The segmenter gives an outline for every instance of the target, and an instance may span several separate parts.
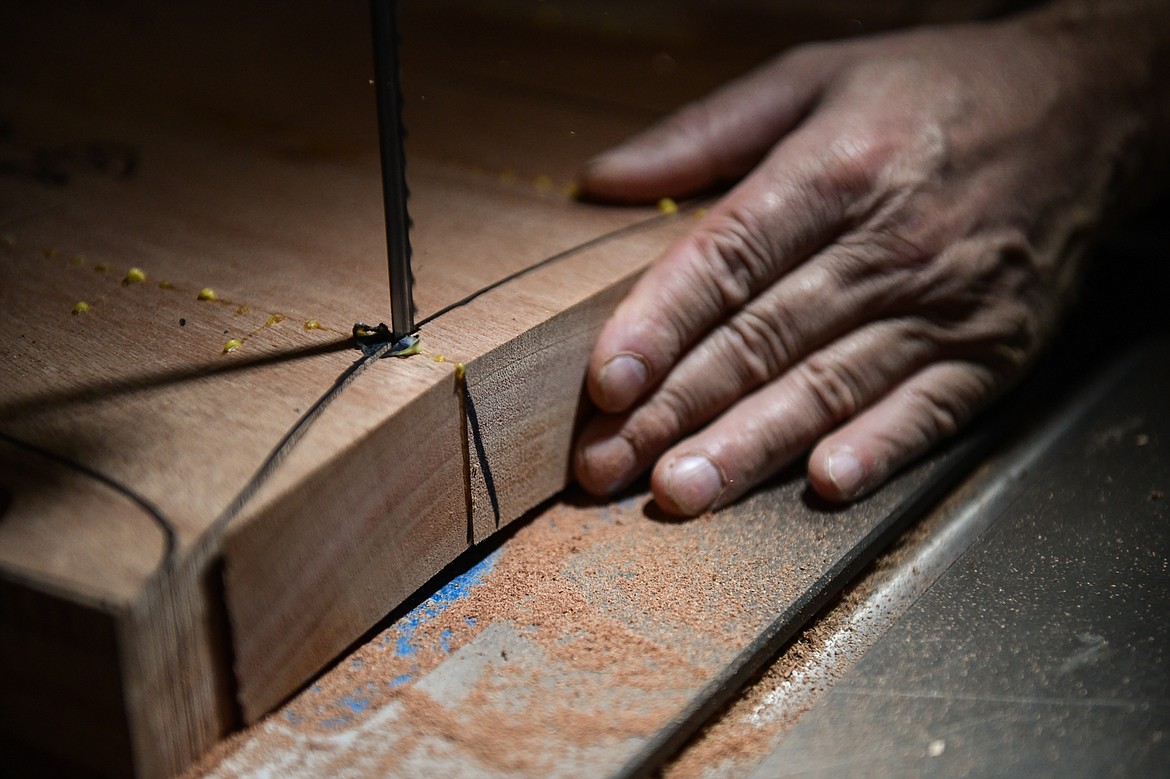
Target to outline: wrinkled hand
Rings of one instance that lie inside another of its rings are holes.
[[[584,192],[598,199],[639,202],[699,192],[723,181],[742,180],[648,270],[602,330],[588,369],[588,391],[602,412],[584,428],[574,456],[577,479],[592,492],[612,495],[652,465],[654,498],[667,512],[690,515],[725,505],[811,449],[807,475],[816,491],[830,500],[851,500],[876,488],[902,465],[957,430],[1019,378],[1050,335],[1078,280],[1083,238],[1109,204],[1136,127],[1126,106],[1112,106],[1093,59],[1078,52],[1074,39],[1034,24],[1004,23],[932,29],[794,50],[593,161],[582,177]]]

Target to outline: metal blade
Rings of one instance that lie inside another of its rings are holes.
[[[411,269],[410,222],[407,209],[408,190],[405,177],[404,132],[402,120],[402,97],[399,84],[397,49],[398,43],[396,0],[371,0],[371,17],[373,34],[374,62],[388,255],[392,330],[394,337],[401,338],[414,332],[413,275]]]

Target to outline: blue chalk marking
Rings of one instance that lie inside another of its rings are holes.
[[[302,717],[298,713],[291,711],[285,711],[285,717],[288,723],[292,725],[299,725],[302,721]]]
[[[492,570],[502,551],[498,548],[474,566],[445,585],[432,596],[403,617],[390,630],[396,633],[395,652],[400,657],[413,656],[418,648],[416,641],[417,631],[456,602],[468,596],[473,588],[482,582],[485,576]],[[451,634],[447,629],[439,638],[439,649],[444,652],[449,652],[448,641]],[[469,625],[474,625],[473,621],[469,620]]]
[[[356,669],[362,668],[365,662],[360,658],[354,658],[351,663],[351,668]]]
[[[449,629],[444,629],[440,636],[440,649],[445,653],[449,653],[450,651],[449,641],[452,635],[452,631]]]
[[[318,726],[329,729],[334,729],[342,727],[350,723],[350,717],[347,715],[342,715],[337,717],[321,721]]]
[[[390,689],[392,689],[407,683],[411,680],[412,676],[409,674],[404,674],[397,677],[391,681],[389,685]]]
[[[348,707],[352,712],[360,714],[369,706],[370,702],[368,698],[364,697],[358,697],[356,694],[343,697],[340,701],[341,704]]]
[[[466,617],[465,621],[468,626],[473,627],[477,624],[476,619],[471,617]]]

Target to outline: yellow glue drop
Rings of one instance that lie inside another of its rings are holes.
[[[85,263],[85,259],[84,255],[80,254],[75,254],[70,257],[69,261],[71,265],[78,266],[83,266]]]
[[[554,183],[551,177],[547,175],[541,174],[535,178],[534,183],[535,188],[539,191],[544,192],[549,190],[553,187]]]
[[[319,321],[315,320],[309,320],[304,323],[304,330],[317,330],[321,328]]]
[[[672,198],[661,198],[657,204],[657,209],[660,213],[668,215],[678,214],[679,209],[677,204]]]
[[[217,300],[217,296],[213,289],[209,287],[205,287],[198,292],[197,300],[206,301],[213,301]]]
[[[440,354],[437,354],[432,357],[433,361],[438,363],[442,363],[446,362],[446,357]]]
[[[415,337],[412,343],[400,350],[396,351],[392,351],[386,356],[407,357],[419,354],[422,350],[421,344],[421,340]],[[399,344],[403,343],[399,340]]]
[[[146,274],[142,269],[135,267],[131,267],[122,282],[123,285],[128,285],[142,283],[146,281]]]
[[[463,363],[455,363],[455,376],[457,381],[462,381],[465,379],[466,369]]]
[[[242,345],[242,341],[238,339],[231,339],[226,342],[222,350],[224,354],[233,352],[239,349]]]
[[[284,321],[286,317],[282,314],[278,313],[271,313],[263,325],[266,327],[272,326]]]
[[[173,289],[173,284],[168,280],[161,280],[158,284],[159,289]]]
[[[90,310],[90,305],[85,301],[78,301],[72,309],[71,313],[75,316],[86,313]]]

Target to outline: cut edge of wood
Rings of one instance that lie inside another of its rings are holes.
[[[569,482],[569,451],[583,402],[585,366],[598,329],[639,273],[636,268],[621,279],[484,354],[466,365],[466,392],[476,418],[468,424],[472,517],[467,517],[458,384],[450,379],[437,382],[402,411],[288,492],[229,528],[223,547],[226,600],[231,627],[238,698],[245,723],[255,721],[288,698],[421,585],[468,548],[468,535],[482,541],[564,487]],[[380,470],[402,462],[404,448],[411,453],[412,469],[397,468],[390,478],[373,479]],[[355,497],[350,486],[353,482],[377,484],[377,490]],[[514,414],[526,404],[532,413]]]

